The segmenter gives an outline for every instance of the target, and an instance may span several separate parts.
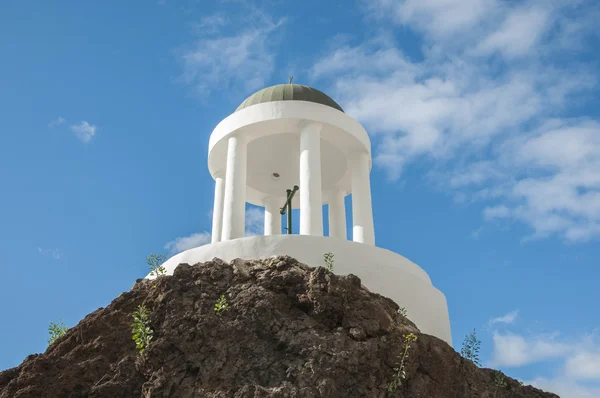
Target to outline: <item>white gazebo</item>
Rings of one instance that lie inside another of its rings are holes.
[[[335,272],[341,274],[351,273],[360,277],[368,289],[391,298],[408,311],[409,316],[423,332],[439,337],[451,344],[450,325],[445,295],[433,286],[429,277],[423,269],[398,254],[375,246],[375,238],[370,186],[371,148],[369,136],[361,124],[346,114],[338,104],[323,92],[306,86],[288,83],[265,88],[250,96],[230,115],[218,124],[210,136],[208,166],[215,183],[211,244],[184,251],[167,260],[164,265],[170,274],[180,262],[193,264],[210,260],[215,257],[228,261],[238,258],[254,259],[287,254],[311,266],[324,265],[323,253],[332,252],[335,259]],[[264,236],[245,236],[245,215],[246,203],[264,207]],[[300,211],[299,234],[282,233],[282,212],[289,212],[290,207]],[[351,241],[347,235],[345,198],[351,194]],[[323,205],[328,207],[329,236],[325,237],[323,231]]]

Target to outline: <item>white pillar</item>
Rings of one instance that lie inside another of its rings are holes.
[[[329,236],[334,238],[347,239],[346,220],[345,201],[344,203],[345,192],[339,189],[334,189],[331,195],[328,206],[329,230]]]
[[[215,173],[215,189],[213,211],[212,218],[212,226],[211,243],[215,243],[220,241],[222,232],[223,220],[223,208],[224,202],[225,182],[224,178],[226,174],[222,171],[218,171],[220,172]]]
[[[322,126],[317,123],[301,123],[300,128],[300,169],[299,184],[300,206],[300,234],[304,235],[323,236],[321,178],[320,134]]]
[[[265,210],[264,217],[264,236],[277,235],[281,234],[281,217],[279,205],[282,200],[278,198],[274,197],[268,197],[264,199],[264,206]]]
[[[235,135],[228,139],[227,160],[225,184],[224,206],[223,213],[222,240],[225,241],[243,237],[245,226],[246,171],[247,163],[247,144],[243,136]]]
[[[353,153],[349,160],[352,176],[352,190],[353,234],[353,241],[374,245],[375,243],[370,184],[369,154],[364,151]]]

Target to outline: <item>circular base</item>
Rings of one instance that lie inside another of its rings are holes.
[[[187,250],[172,257],[163,264],[170,276],[180,263],[194,264],[218,258],[228,262],[236,258],[247,259],[258,259],[278,255],[288,255],[309,266],[325,266],[324,254],[330,252],[334,254],[334,274],[354,274],[360,278],[363,285],[373,292],[390,298],[400,306],[406,308],[409,317],[423,333],[435,336],[452,345],[449,317],[445,295],[432,285],[430,278],[424,270],[404,257],[388,250],[356,242],[333,238],[302,235],[273,235],[248,237],[210,244]]]

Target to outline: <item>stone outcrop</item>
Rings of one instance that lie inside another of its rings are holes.
[[[517,381],[488,369],[481,369],[455,352],[448,344],[434,337],[422,334],[410,320],[398,313],[398,305],[389,299],[368,291],[355,275],[338,276],[322,268],[308,267],[289,257],[276,257],[263,260],[223,262],[217,259],[198,265],[181,264],[172,276],[160,277],[157,281],[139,280],[131,290],[120,295],[107,308],[100,308],[87,316],[41,354],[28,356],[19,367],[0,372],[0,398],[51,397],[296,397],[466,397],[513,398],[558,397],[529,386],[520,386]],[[138,356],[131,334],[132,313],[140,303],[149,308],[153,339],[143,355]],[[411,345],[401,386],[391,393],[386,390],[403,351],[402,338],[413,332],[418,338]],[[223,294],[230,308],[217,314],[214,310],[215,303]]]

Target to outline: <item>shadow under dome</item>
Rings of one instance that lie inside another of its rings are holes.
[[[248,146],[247,171],[247,186],[268,196],[284,199],[286,194],[286,189],[291,189],[295,185],[300,185],[299,176],[300,152],[298,135],[291,133],[281,133],[262,137],[252,141]],[[345,155],[338,148],[322,138],[321,143],[321,172],[322,190],[326,192],[332,190],[339,184],[343,185],[342,180],[348,172]],[[298,198],[292,203],[299,206]],[[276,178],[272,177],[275,172],[279,176]]]

